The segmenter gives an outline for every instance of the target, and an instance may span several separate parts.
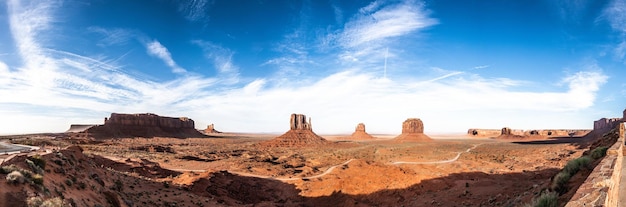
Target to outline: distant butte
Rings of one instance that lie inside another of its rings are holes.
[[[361,123],[360,123],[356,126],[355,131],[351,136],[347,137],[347,139],[354,140],[371,140],[376,139],[365,131],[365,124]]]
[[[96,125],[89,127],[89,125],[82,125],[85,127],[78,127],[76,124],[71,127],[72,132],[85,133],[96,138],[112,138],[135,137],[144,137],[148,138],[153,137],[172,137],[177,138],[200,137],[206,137],[195,128],[195,124],[193,120],[186,117],[165,117],[150,113],[134,114],[124,114],[112,113],[110,117],[104,119],[104,125]]]
[[[423,133],[424,129],[424,127],[423,123],[420,119],[416,118],[409,118],[403,122],[402,129],[402,134],[401,134],[393,139],[394,140],[400,142],[409,142],[413,141],[426,142],[434,141],[431,138]]]
[[[329,144],[330,142],[314,133],[310,122],[306,120],[306,116],[302,114],[291,114],[290,121],[290,130],[282,135],[271,140],[266,141],[259,144],[264,146],[275,147],[301,147],[323,145]]]

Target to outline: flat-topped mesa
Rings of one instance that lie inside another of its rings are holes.
[[[104,124],[92,127],[84,131],[96,137],[101,138],[126,137],[174,137],[178,138],[195,137],[204,137],[199,131],[195,129],[195,124],[193,120],[186,117],[165,117],[150,113],[130,114],[124,114],[112,113],[109,118],[105,118]]]
[[[394,140],[401,142],[410,141],[426,141],[424,142],[432,141],[432,139],[428,136],[423,133],[424,129],[424,127],[423,123],[420,119],[416,118],[410,118],[406,120],[405,120],[402,125],[402,134],[394,138]]]
[[[325,139],[319,136],[312,131],[310,120],[307,123],[306,116],[302,114],[291,114],[290,121],[290,130],[282,135],[270,140],[259,143],[263,146],[274,147],[303,147],[325,145],[330,143]]]
[[[423,133],[424,129],[423,123],[420,119],[414,118],[409,118],[403,122],[402,129],[402,133]]]
[[[367,133],[365,129],[365,125],[363,123],[359,123],[355,128],[355,132],[347,139],[358,140],[362,140],[375,139],[374,137]]]
[[[150,113],[136,114],[124,114],[112,113],[109,119],[105,118],[105,125],[135,126],[142,126],[155,127],[170,128],[193,129],[195,125],[194,121],[186,117],[165,117]]]

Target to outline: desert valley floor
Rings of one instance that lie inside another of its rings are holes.
[[[20,206],[20,201],[41,194],[45,197],[61,196],[79,206],[371,206],[519,206],[529,202],[543,191],[550,188],[551,180],[569,161],[582,156],[590,147],[606,145],[612,140],[599,136],[589,136],[582,138],[550,138],[514,140],[508,139],[434,137],[433,142],[398,142],[383,138],[365,141],[342,141],[339,136],[325,136],[330,142],[326,146],[272,147],[261,144],[276,135],[234,134],[222,133],[206,138],[129,138],[97,140],[73,137],[71,133],[62,138],[53,139],[44,135],[35,138],[13,137],[14,142],[50,148],[71,147],[41,155],[46,162],[43,184],[28,187],[12,185],[2,182],[0,190],[0,206]],[[584,169],[570,180],[570,188],[575,190],[591,169]],[[2,166],[14,165],[26,168],[26,155],[7,160]],[[566,203],[574,192],[570,190],[559,197],[560,203]]]

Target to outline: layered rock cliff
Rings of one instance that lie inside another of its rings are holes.
[[[414,118],[410,118],[406,120],[405,120],[402,125],[402,134],[401,134],[393,139],[396,141],[402,142],[413,141],[420,141],[425,142],[432,141],[432,139],[428,136],[423,133],[424,129],[424,127],[423,123],[420,119]]]
[[[127,137],[174,137],[178,138],[193,137],[204,137],[199,131],[195,129],[195,125],[193,120],[186,117],[165,117],[150,113],[138,114],[124,114],[112,113],[110,117],[105,119],[105,124],[92,127],[84,131],[95,137],[100,138]]]

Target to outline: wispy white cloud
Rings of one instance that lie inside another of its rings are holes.
[[[476,66],[471,69],[475,69],[475,70],[488,68],[491,66],[489,65],[479,65],[481,66]]]
[[[86,28],[90,32],[91,32],[99,34],[103,36],[101,40],[99,41],[98,45],[101,46],[122,45],[133,39],[133,37],[137,36],[134,31],[126,29],[116,28],[109,29],[101,27],[94,26]]]
[[[213,0],[185,0],[183,1],[175,1],[180,4],[179,5],[178,9],[180,13],[182,13],[187,20],[192,21],[208,21],[209,16],[208,14],[208,10],[213,3],[214,3]]]
[[[213,61],[214,66],[218,73],[224,78],[225,78],[225,82],[231,83],[237,83],[239,80],[239,67],[233,64],[233,57],[235,53],[231,50],[220,46],[211,42],[207,41],[199,40],[195,40],[192,42],[202,48],[204,53],[205,57]]]
[[[183,73],[187,72],[186,70],[176,64],[176,63],[172,58],[170,53],[167,48],[162,45],[159,41],[155,40],[146,44],[146,47],[148,54],[159,58],[162,60],[171,68],[173,73]]]
[[[615,48],[614,51],[615,56],[621,60],[623,60],[626,53],[626,1],[620,0],[614,0],[608,4],[603,13],[603,17],[607,19],[613,29],[620,33],[621,33],[621,40]]]
[[[353,20],[347,23],[341,36],[341,40],[344,46],[349,47],[354,47],[369,43],[373,41],[382,40],[393,37],[401,36],[415,31],[424,28],[437,24],[437,20],[428,17],[428,13],[424,8],[422,4],[409,1],[398,4],[383,6],[380,1],[376,1],[366,7],[361,9],[361,13],[356,16]]]

